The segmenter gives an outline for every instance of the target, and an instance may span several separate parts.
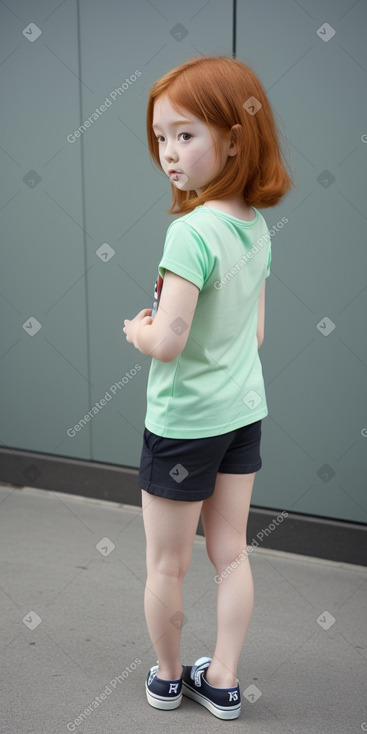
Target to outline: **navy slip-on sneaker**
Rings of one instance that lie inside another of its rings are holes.
[[[161,679],[157,677],[158,665],[154,665],[149,671],[145,684],[147,699],[149,704],[154,707],[163,710],[170,710],[175,709],[180,705],[182,698],[182,678],[172,681]]]
[[[204,678],[205,671],[211,663],[211,659],[206,657],[202,657],[197,660],[193,666],[184,666],[182,678],[182,693],[207,708],[212,714],[221,719],[226,720],[235,719],[240,715],[241,709],[241,697],[239,685],[229,688],[216,688],[210,685]]]

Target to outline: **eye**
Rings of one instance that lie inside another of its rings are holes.
[[[181,133],[177,136],[180,138],[182,136],[188,136],[188,140],[189,139],[193,136],[191,134],[187,133],[183,132],[185,133]],[[160,139],[161,138],[163,138],[163,136],[159,135],[155,137],[158,143],[161,142]],[[184,142],[188,142],[187,138]]]

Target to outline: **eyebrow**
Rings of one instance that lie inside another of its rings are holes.
[[[183,124],[193,124],[193,122],[189,120],[177,120],[172,123],[169,124],[169,127],[172,127]],[[157,123],[152,125],[152,128],[160,128],[160,125]]]

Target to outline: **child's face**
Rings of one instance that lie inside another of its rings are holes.
[[[222,170],[228,157],[235,154],[230,148],[230,135],[219,135],[214,128],[209,129],[205,123],[190,112],[182,108],[180,114],[172,107],[166,95],[161,95],[156,101],[154,105],[153,124],[154,132],[157,138],[161,165],[164,171],[178,188],[182,190],[195,190],[198,195]],[[217,161],[212,134],[220,142],[221,156]],[[179,120],[184,120],[189,122],[177,124],[174,123]],[[172,169],[182,173],[170,174]]]

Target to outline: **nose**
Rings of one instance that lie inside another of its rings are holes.
[[[163,156],[165,160],[165,161],[169,162],[173,161],[177,161],[177,154],[175,150],[174,143],[173,141],[167,141],[164,150]]]

